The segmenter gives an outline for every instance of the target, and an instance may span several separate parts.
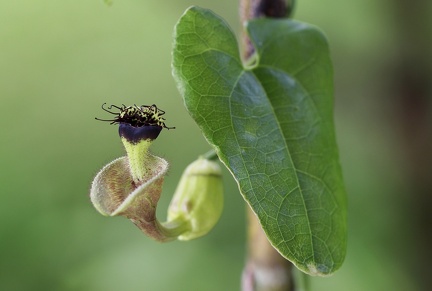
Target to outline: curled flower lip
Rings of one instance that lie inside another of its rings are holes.
[[[129,163],[127,157],[122,157],[113,161],[104,167],[95,177],[91,187],[90,196],[92,202],[96,209],[102,214],[106,216],[110,216],[123,215],[129,218],[138,215],[132,213],[130,208],[135,204],[144,206],[140,211],[148,213],[148,208],[156,205],[160,197],[161,187],[164,177],[168,169],[168,164],[164,159],[156,157],[152,172],[147,175],[141,183],[137,185],[133,180],[129,170]],[[151,217],[153,215],[144,215]]]
[[[139,183],[135,183],[130,172],[128,157],[122,157],[113,161],[104,167],[96,176],[92,184],[90,195],[91,200],[95,208],[102,214],[106,216],[123,216],[129,219],[147,235],[156,240],[162,242],[173,240],[179,235],[189,229],[188,223],[181,221],[175,221],[168,224],[160,224],[156,217],[156,207],[161,194],[164,177],[168,169],[168,164],[164,159],[153,156],[152,170],[148,172]]]

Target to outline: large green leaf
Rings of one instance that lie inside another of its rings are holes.
[[[314,275],[328,275],[340,267],[344,259],[346,248],[346,202],[333,125],[333,101],[332,68],[327,44],[324,36],[314,27],[288,19],[280,20],[259,19],[248,23],[248,32],[257,52],[257,64],[252,68],[245,68],[241,62],[237,40],[227,24],[211,11],[192,6],[181,18],[176,26],[173,56],[173,75],[190,114],[199,126],[207,140],[215,149],[219,157],[232,173],[239,186],[241,193],[257,215],[272,245],[284,256],[305,272]]]

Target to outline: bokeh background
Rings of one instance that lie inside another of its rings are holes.
[[[225,172],[226,197],[223,218],[207,237],[190,242],[157,243],[144,236],[133,224],[123,218],[107,218],[100,215],[91,206],[88,196],[90,184],[97,171],[109,161],[124,154],[115,126],[96,121],[94,117],[107,117],[100,108],[101,104],[156,104],[167,112],[167,124],[177,130],[163,131],[152,150],[172,162],[158,215],[163,220],[169,200],[184,167],[209,148],[185,110],[172,78],[170,67],[173,27],[185,9],[193,4],[209,8],[225,18],[236,32],[240,31],[237,2],[229,0],[209,1],[114,0],[112,7],[99,0],[39,0],[0,0],[0,168],[0,290],[181,290],[239,290],[241,272],[245,257],[245,205],[229,174]],[[432,2],[428,0],[409,1],[397,0],[372,1],[314,0],[298,0],[295,18],[320,26],[328,36],[334,61],[336,91],[335,118],[342,165],[349,197],[349,246],[345,265],[330,278],[312,278],[312,290],[427,290],[431,283],[431,262],[432,130],[431,80],[432,72]]]

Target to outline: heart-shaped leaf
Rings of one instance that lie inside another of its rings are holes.
[[[320,31],[309,25],[287,19],[281,20],[260,19],[249,22],[247,29],[257,52],[256,63],[252,68],[245,68],[240,58],[237,40],[227,24],[211,11],[192,6],[181,18],[176,26],[173,56],[173,74],[188,111],[199,126],[207,140],[215,149],[220,159],[232,173],[242,194],[258,217],[272,245],[284,256],[305,272],[312,275],[328,275],[340,267],[344,259],[346,248],[346,201],[333,125],[333,92],[332,67],[326,40]]]

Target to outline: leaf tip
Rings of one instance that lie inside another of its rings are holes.
[[[328,266],[321,264],[314,264],[310,263],[312,264],[307,264],[308,271],[308,275],[309,274],[313,276],[322,276],[322,277],[331,275],[332,274],[332,270]]]
[[[208,11],[210,11],[210,10],[203,8],[199,6],[193,5],[192,5],[188,7],[183,14],[184,15],[191,13],[195,14],[198,13],[204,13]]]

